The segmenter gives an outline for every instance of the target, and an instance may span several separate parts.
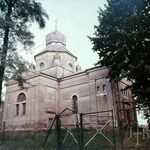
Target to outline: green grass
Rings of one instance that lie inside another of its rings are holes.
[[[0,150],[56,150],[58,145],[57,144],[57,137],[56,130],[53,130],[50,135],[49,134],[48,140],[45,146],[45,148],[42,148],[42,146],[46,137],[47,131],[26,131],[10,132],[6,132],[4,138],[3,142],[0,145]],[[80,137],[79,130],[73,129],[71,131],[72,135],[64,129],[63,128],[60,135],[61,139],[61,141],[64,150],[78,150],[79,148],[79,142],[78,144]],[[89,149],[91,149],[93,147],[98,147],[106,145],[110,146],[112,145],[105,140],[101,135],[97,135],[90,143],[87,147]],[[84,144],[86,144],[95,133],[95,130],[84,130],[83,132]],[[105,135],[110,138],[110,135],[112,139],[112,134],[111,134],[107,131],[105,131]],[[2,138],[2,134],[1,132],[1,136]]]
[[[6,132],[3,140],[0,145],[0,150],[55,150],[54,148],[56,147],[56,137],[54,133],[51,134],[48,139],[47,144],[46,144],[44,149],[42,147],[43,144],[47,133],[47,131],[19,131],[17,132]],[[1,132],[1,136],[2,138],[2,134]]]
[[[46,137],[47,133],[46,129],[45,131],[27,131],[9,132],[5,132],[5,134],[4,139],[2,143],[0,143],[0,150],[57,150],[58,146],[57,142],[58,140],[56,132],[56,130],[53,130],[49,136],[47,142],[44,149],[43,147],[42,147]],[[92,129],[83,129],[83,144],[86,148],[86,150],[97,150],[101,149],[102,150],[106,150],[106,146],[108,150],[112,150],[114,146],[103,137],[100,133],[95,136],[95,138],[88,143],[90,144],[87,144],[90,139],[96,134],[96,130]],[[79,150],[79,143],[75,142],[79,142],[80,136],[79,130],[73,129],[71,129],[72,136],[68,131],[68,135],[66,129],[62,129],[60,134],[58,135],[62,138],[61,139],[62,150]],[[132,140],[128,141],[127,131],[124,131],[123,137],[124,136],[126,136],[125,145],[129,147],[134,147],[136,143],[136,138],[133,137]],[[113,142],[113,132],[108,130],[103,130],[102,132],[107,138]],[[120,138],[119,133],[120,132],[116,131],[116,139],[115,137],[116,143],[116,147],[118,147],[118,149],[116,150],[119,150],[120,142]],[[141,146],[146,146],[150,145],[150,140],[146,141],[142,141],[141,137],[140,135],[140,140]],[[0,133],[0,138],[2,137],[2,133]]]

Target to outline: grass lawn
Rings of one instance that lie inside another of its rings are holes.
[[[47,131],[20,131],[16,132],[6,132],[4,138],[3,142],[1,142],[0,146],[0,150],[55,150],[56,144],[56,139],[55,134],[52,133],[50,137],[49,135],[48,141],[44,149],[42,147],[43,144],[46,136]],[[1,136],[2,138],[2,134],[1,132]],[[52,149],[49,148],[51,147]]]
[[[4,140],[0,144],[0,150],[56,150],[58,149],[58,138],[55,130],[52,131],[49,136],[46,144],[44,148],[42,147],[45,140],[47,133],[46,129],[43,131],[19,131],[13,132],[15,131],[9,132],[5,132]],[[89,129],[91,130],[83,129],[83,144],[85,148],[85,150],[107,150],[114,150],[113,139],[114,141],[113,132],[108,130],[105,130],[100,133],[99,133],[95,130]],[[60,134],[59,135],[61,140],[59,142],[60,142],[62,146],[62,150],[79,150],[79,142],[81,142],[80,137],[81,139],[79,130],[74,129],[68,130],[62,129]],[[124,144],[129,147],[134,147],[136,143],[136,137],[134,137],[130,140],[129,141],[127,137],[125,141],[124,139]],[[145,147],[149,148],[145,150],[150,150],[150,140],[149,138],[146,142],[142,140],[142,136],[140,136],[140,146]],[[120,137],[118,132],[116,132],[116,136],[115,137],[117,150],[120,150]],[[2,133],[0,133],[0,138],[2,138]]]
[[[0,146],[0,150],[57,150],[58,144],[58,139],[56,135],[57,135],[55,130],[53,130],[50,135],[49,134],[48,140],[45,146],[45,148],[42,147],[47,134],[47,131],[31,131],[5,132],[5,134],[3,142],[1,142]],[[61,145],[63,145],[62,149],[63,148],[65,150],[79,150],[79,145],[80,133],[73,129],[72,128],[71,132],[64,129],[63,129],[60,135],[61,139]],[[96,137],[85,147],[88,149],[94,148],[96,149],[100,147],[105,146],[106,144],[111,147],[112,146],[105,138],[100,135],[96,135]],[[84,145],[91,139],[96,132],[91,130],[84,130],[83,135],[84,141]],[[106,136],[110,138],[111,134],[107,133],[105,133]],[[2,132],[0,136],[2,139]]]

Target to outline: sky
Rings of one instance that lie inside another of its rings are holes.
[[[40,30],[37,25],[34,24],[31,28],[31,30],[33,33],[35,37],[35,46],[32,51],[28,57],[29,61],[33,60],[33,55],[34,55],[41,51],[45,48],[45,35],[55,30],[56,19],[57,21],[57,27],[58,31],[62,33],[66,36],[67,40],[67,46],[66,44],[67,49],[73,53],[74,55],[78,57],[78,62],[82,68],[83,70],[89,68],[94,67],[94,65],[98,60],[98,55],[92,51],[92,44],[90,40],[89,40],[87,36],[93,36],[94,31],[94,25],[98,25],[98,11],[99,7],[103,9],[104,9],[104,5],[106,2],[106,0],[39,0],[37,1],[41,2],[43,7],[46,11],[49,16],[49,20],[46,22],[46,26],[44,30]]]

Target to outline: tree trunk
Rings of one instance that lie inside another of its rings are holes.
[[[4,32],[3,47],[1,58],[0,71],[0,103],[1,105],[2,95],[2,86],[4,78],[4,74],[6,65],[7,54],[8,48],[8,39],[10,26],[9,28],[10,25],[9,24],[11,20],[9,19],[11,19],[10,15],[11,17],[12,8],[13,4],[12,6],[12,1],[10,0],[8,4],[8,8],[7,13],[5,18],[6,24],[7,22]]]

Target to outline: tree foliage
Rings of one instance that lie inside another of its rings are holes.
[[[110,68],[108,77],[112,79],[119,80],[123,78],[126,78],[133,83],[132,84],[131,88],[137,103],[140,108],[143,107],[150,109],[150,1],[148,0],[107,0],[107,4],[104,10],[99,9],[99,14],[98,19],[99,21],[99,25],[95,26],[95,30],[94,37],[90,37],[93,44],[93,50],[98,53],[99,57],[98,65],[102,66],[106,66]],[[147,117],[150,116],[150,112],[145,114]]]
[[[0,0],[0,96],[1,96],[2,88],[2,83],[4,80],[4,74],[7,69],[7,73],[8,75],[10,71],[15,70],[16,70],[15,73],[18,73],[19,71],[17,71],[20,67],[20,71],[24,71],[25,67],[24,65],[23,67],[23,62],[16,52],[18,42],[19,43],[20,43],[24,46],[24,50],[25,49],[29,48],[34,45],[33,41],[34,37],[32,33],[29,29],[30,29],[31,23],[36,22],[37,22],[40,28],[45,28],[45,19],[49,17],[48,16],[43,9],[41,5],[41,3],[37,2],[34,0]],[[1,97],[0,98],[1,101]]]

